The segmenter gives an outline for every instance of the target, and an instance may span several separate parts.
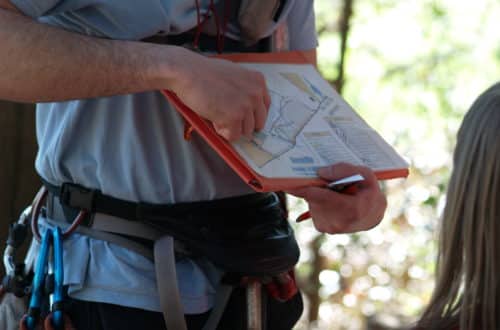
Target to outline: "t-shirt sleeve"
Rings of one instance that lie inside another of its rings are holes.
[[[22,12],[26,15],[35,18],[37,18],[44,15],[56,6],[62,1],[60,0],[10,0],[12,4],[18,8]]]
[[[315,25],[314,2],[313,0],[295,0],[290,12],[287,18],[287,22],[289,34],[289,42],[290,50],[307,50],[314,49],[318,46],[318,42]]]

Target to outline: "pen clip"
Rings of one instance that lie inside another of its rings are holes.
[[[355,174],[344,178],[342,179],[336,180],[327,184],[326,187],[331,190],[338,192],[347,193],[354,193],[357,189],[357,183],[361,182],[365,179],[364,178],[363,176],[359,174]]]

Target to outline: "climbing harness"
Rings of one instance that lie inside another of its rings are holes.
[[[222,315],[234,287],[239,286],[247,287],[249,306],[248,322],[262,319],[262,309],[253,297],[258,297],[263,287],[271,296],[282,301],[290,299],[297,293],[295,282],[289,272],[298,260],[299,252],[291,227],[283,216],[276,194],[254,194],[207,202],[180,203],[169,205],[160,205],[130,202],[104,195],[100,191],[88,189],[74,184],[66,184],[60,187],[44,182],[50,193],[47,199],[47,220],[50,225],[62,226],[73,219],[83,209],[89,211],[76,230],[78,233],[114,243],[142,254],[154,261],[157,277],[158,292],[167,327],[173,329],[186,329],[177,283],[175,264],[176,255],[204,256],[226,272],[216,291],[215,303],[204,329],[215,329]],[[154,242],[153,252],[129,237],[135,237]],[[253,210],[241,215],[241,209]],[[73,211],[68,213],[68,208]]]
[[[298,259],[298,247],[289,224],[280,213],[279,201],[274,194],[255,194],[216,201],[160,205],[128,202],[104,195],[100,191],[87,189],[75,184],[65,184],[58,188],[44,181],[44,186],[35,197],[33,204],[22,213],[17,223],[12,225],[4,258],[7,275],[4,279],[3,289],[19,296],[30,296],[28,312],[21,322],[20,329],[34,329],[41,323],[40,310],[45,297],[50,296],[50,312],[43,322],[45,329],[68,329],[71,323],[63,311],[63,274],[62,241],[73,232],[117,244],[136,252],[154,261],[161,305],[168,329],[186,329],[182,306],[177,285],[175,263],[176,255],[203,255],[226,272],[216,291],[214,306],[203,330],[216,329],[234,287],[247,287],[247,320],[249,329],[260,329],[259,325],[265,321],[261,300],[262,290],[266,290],[270,296],[280,301],[291,299],[298,292],[291,270]],[[15,262],[15,252],[26,238],[30,222],[34,240],[23,262]],[[38,218],[43,213],[48,228],[41,235],[38,225]],[[136,237],[154,242],[153,250],[129,238]],[[253,210],[241,215],[241,209]],[[72,212],[68,214],[63,212],[69,208]],[[35,263],[35,250],[39,251]]]

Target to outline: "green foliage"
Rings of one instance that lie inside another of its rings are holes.
[[[411,164],[411,176],[405,180],[393,180],[382,184],[388,196],[389,206],[382,224],[367,232],[351,235],[326,235],[319,251],[324,260],[319,279],[322,286],[319,293],[322,300],[318,324],[307,324],[305,315],[298,329],[360,329],[384,315],[389,315],[393,325],[400,325],[416,318],[429,299],[432,291],[435,267],[436,241],[440,213],[445,202],[445,193],[452,163],[451,158],[456,132],[465,112],[476,96],[500,77],[500,50],[498,32],[500,9],[495,0],[475,2],[460,0],[424,0],[420,1],[400,0],[356,0],[348,42],[344,96],[348,102],[400,152]],[[337,24],[343,1],[316,0],[317,27],[320,34],[319,67],[325,77],[333,82],[338,73],[339,39]],[[301,223],[297,228],[297,234],[303,248],[298,275],[302,284],[312,271],[310,243],[317,235],[311,223]],[[306,208],[302,201],[292,200],[293,216]]]

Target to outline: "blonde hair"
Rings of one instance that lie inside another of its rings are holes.
[[[461,330],[474,329],[500,329],[500,139],[500,83],[497,83],[480,95],[473,104],[465,116],[457,136],[457,143],[453,158],[453,170],[449,184],[446,204],[443,214],[440,235],[436,284],[431,301],[418,324],[418,328],[429,329],[448,329],[457,327]]]

